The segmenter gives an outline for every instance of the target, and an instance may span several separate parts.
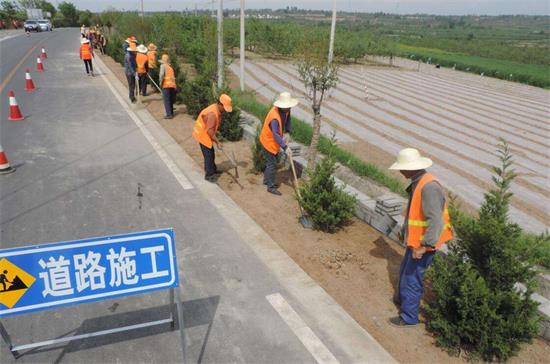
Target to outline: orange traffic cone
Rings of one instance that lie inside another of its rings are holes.
[[[31,92],[35,90],[36,89],[30,74],[30,70],[28,69],[26,69],[25,76],[26,83],[25,85],[25,89],[27,92]]]
[[[15,171],[15,168],[10,166],[10,164],[4,151],[1,145],[0,146],[0,174],[6,174],[11,173]]]
[[[49,58],[47,56],[47,54],[45,48],[42,48],[41,51],[41,57],[45,59]]]
[[[44,69],[40,56],[38,56],[37,59],[37,71],[39,72],[43,72],[44,70]]]
[[[15,98],[14,92],[10,90],[8,94],[9,98],[10,113],[8,119],[8,120],[13,121],[19,121],[24,119],[19,107]]]

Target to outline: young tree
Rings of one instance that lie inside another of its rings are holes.
[[[62,15],[66,26],[74,26],[78,25],[78,12],[74,4],[64,1],[58,5],[58,9],[59,11]]]
[[[327,91],[336,86],[338,79],[337,75],[338,67],[334,62],[328,63],[328,39],[322,36],[311,35],[305,37],[304,52],[303,57],[298,66],[298,71],[301,79],[306,89],[308,98],[311,103],[313,114],[313,133],[308,156],[308,167],[314,168],[319,145],[321,126],[321,108],[325,94]]]

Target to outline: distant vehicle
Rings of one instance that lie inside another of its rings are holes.
[[[53,29],[52,25],[50,21],[46,19],[41,19],[37,21],[40,27],[41,31],[52,31]]]
[[[43,11],[40,9],[26,9],[27,17],[28,20],[35,20],[42,19],[44,18]]]
[[[30,31],[40,32],[42,31],[41,27],[37,20],[27,20],[26,22],[25,20],[24,27],[25,31],[32,32]]]

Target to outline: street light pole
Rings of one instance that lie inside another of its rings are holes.
[[[241,0],[240,3],[241,8],[240,9],[240,89],[243,93],[245,90],[245,12],[244,8],[245,4],[245,0]]]
[[[334,51],[334,41],[335,35],[336,15],[336,0],[333,0],[333,4],[332,19],[331,26],[330,41],[329,48],[328,63],[332,63]]]
[[[218,75],[217,79],[218,89],[221,89],[223,85],[223,73],[224,69],[223,50],[223,0],[218,0],[219,5],[218,8],[217,20],[218,28]]]

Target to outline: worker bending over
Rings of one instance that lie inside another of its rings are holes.
[[[289,92],[282,92],[274,103],[272,108],[266,116],[260,135],[260,141],[263,147],[263,152],[266,162],[266,167],[264,173],[264,178],[263,182],[267,187],[267,191],[280,197],[281,193],[277,188],[279,187],[275,183],[275,177],[277,162],[277,156],[281,148],[285,153],[291,153],[283,137],[285,132],[289,133],[291,126],[291,118],[290,109],[298,104],[298,100],[292,98]]]
[[[195,140],[199,142],[204,159],[205,179],[210,182],[215,182],[215,176],[218,172],[215,162],[215,152],[213,146],[214,142],[219,149],[222,149],[222,143],[216,138],[216,133],[220,126],[222,118],[222,114],[226,112],[228,113],[232,112],[232,100],[228,95],[222,94],[219,98],[217,103],[211,105],[201,111],[196,121],[192,134]]]
[[[423,293],[423,278],[426,270],[432,262],[436,251],[444,244],[453,238],[453,234],[446,202],[445,193],[439,180],[425,170],[432,165],[432,161],[421,156],[417,149],[407,148],[400,151],[396,162],[388,169],[393,170],[399,170],[404,177],[412,181],[407,190],[409,197],[408,206],[400,238],[407,244],[406,252],[400,268],[399,287],[394,299],[395,303],[401,306],[401,315],[390,319],[391,324],[398,327],[411,327],[419,323],[418,315],[420,303]]]

